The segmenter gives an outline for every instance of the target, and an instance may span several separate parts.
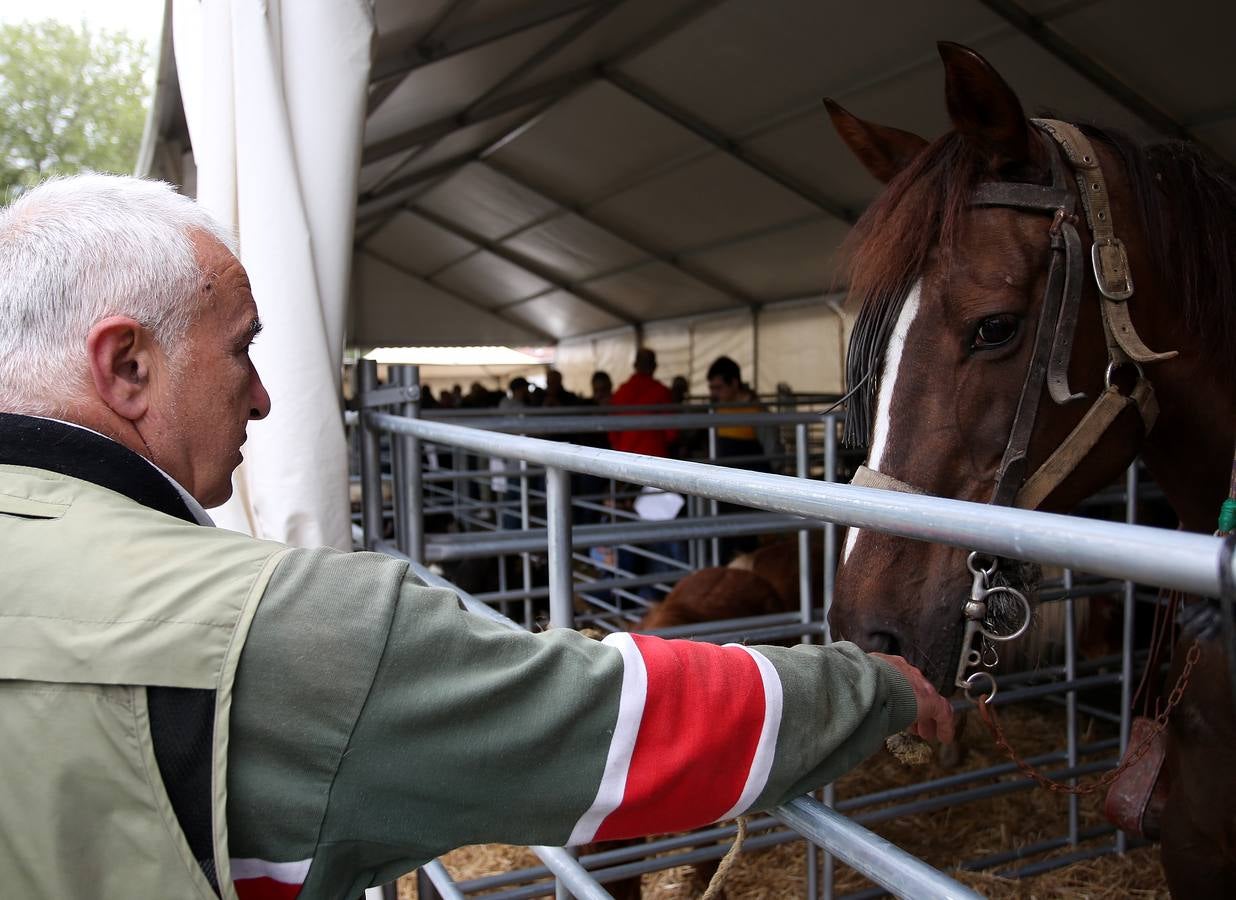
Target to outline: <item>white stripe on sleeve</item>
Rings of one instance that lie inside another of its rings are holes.
[[[623,658],[623,675],[618,714],[609,748],[605,767],[596,797],[590,807],[577,822],[568,841],[568,845],[576,845],[590,842],[607,816],[615,810],[622,801],[634,749],[641,723],[647,695],[647,671],[641,654],[630,634],[616,633],[607,636],[602,642],[618,650]]]
[[[763,684],[765,704],[763,725],[745,785],[735,805],[717,820],[729,819],[741,814],[752,806],[766,785],[772,768],[782,715],[783,693],[779,675],[769,659],[750,647],[736,644],[728,644],[748,653],[756,664]]]
[[[286,884],[303,884],[309,870],[312,859],[288,862],[275,862],[254,858],[231,858],[229,863],[232,881],[248,879],[267,878]]]

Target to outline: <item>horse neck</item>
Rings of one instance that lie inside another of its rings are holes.
[[[1213,532],[1221,502],[1227,494],[1236,437],[1236,385],[1230,369],[1218,371],[1198,352],[1190,352],[1185,344],[1165,349],[1180,349],[1180,356],[1176,360],[1149,366],[1146,374],[1155,388],[1160,411],[1159,417],[1143,448],[1142,457],[1187,531]],[[1182,329],[1174,328],[1167,332],[1180,334]]]

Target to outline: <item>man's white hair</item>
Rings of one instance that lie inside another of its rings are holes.
[[[175,192],[170,184],[131,177],[90,174],[49,180],[26,192],[0,212],[0,411],[47,415],[60,415],[80,397],[89,379],[85,340],[94,323],[112,315],[129,316],[148,328],[164,350],[171,355],[195,316],[203,274],[192,244],[195,233],[211,235],[235,253],[235,237],[194,201]]]

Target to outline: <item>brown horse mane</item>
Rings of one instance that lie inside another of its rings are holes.
[[[945,274],[958,250],[969,198],[987,173],[983,155],[958,133],[952,131],[930,144],[894,179],[854,226],[844,248],[850,297],[861,302],[847,354],[847,383],[852,388],[862,384],[848,405],[844,441],[852,446],[868,443],[883,360],[890,336],[908,291],[923,271],[934,247]],[[1186,327],[1196,336],[1210,366],[1228,366],[1236,330],[1236,174],[1186,142],[1140,143],[1116,131],[1081,123],[1086,135],[1110,147],[1121,159],[1151,251],[1152,261],[1167,290],[1180,296]]]

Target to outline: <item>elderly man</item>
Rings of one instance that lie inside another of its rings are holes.
[[[271,403],[248,354],[261,326],[251,288],[224,229],[165,185],[126,178],[91,176],[48,182],[0,212],[0,633],[0,883],[6,896],[29,898],[282,897],[351,898],[457,845],[488,841],[565,844],[684,828],[769,806],[833,778],[910,723],[927,736],[952,729],[947,706],[902,659],[877,660],[846,644],[795,649],[720,647],[621,634],[596,644],[570,631],[520,635],[462,611],[452,592],[424,587],[400,561],[374,554],[290,548],[212,527],[204,508],[226,500],[250,422],[267,416]]]

